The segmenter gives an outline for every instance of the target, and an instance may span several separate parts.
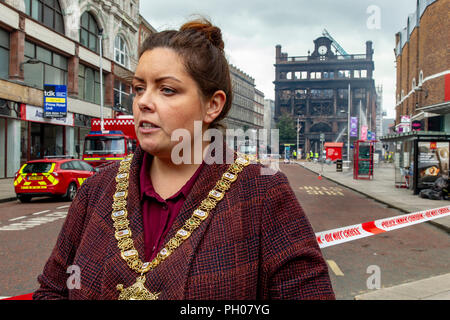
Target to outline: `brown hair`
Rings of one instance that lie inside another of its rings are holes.
[[[168,30],[159,32],[149,35],[142,45],[139,54],[140,58],[145,51],[160,47],[171,48],[183,58],[186,70],[199,86],[200,90],[204,97],[209,98],[218,90],[223,90],[227,96],[226,101],[222,111],[218,117],[209,125],[214,128],[226,127],[220,121],[224,119],[230,110],[232,101],[232,88],[230,74],[227,60],[224,53],[224,44],[221,31],[218,27],[212,25],[206,18],[201,18],[196,20],[190,21],[181,26],[180,30]]]

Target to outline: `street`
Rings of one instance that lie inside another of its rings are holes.
[[[337,299],[353,300],[356,295],[370,291],[379,287],[387,287],[446,273],[450,259],[449,241],[447,233],[427,223],[422,223],[417,225],[322,249],[323,254],[329,268],[329,272]],[[61,202],[56,199],[38,198],[27,204],[14,201],[0,204],[0,265],[2,271],[0,278],[0,296],[12,296],[32,292],[37,288],[36,278],[42,271],[44,265],[51,252],[71,202]],[[379,203],[324,178],[318,179],[317,175],[295,164],[280,164],[281,171],[286,174],[295,193],[310,221],[315,232],[319,232],[350,225],[398,215],[402,213]]]
[[[0,205],[0,268],[1,272],[0,281],[0,297],[5,297],[19,295],[32,292],[38,287],[37,276],[42,272],[44,265],[50,254],[53,248],[70,204],[69,202],[57,202],[60,200],[45,198],[36,198],[30,203],[24,204],[17,201],[2,203]]]
[[[379,276],[379,284],[381,288],[447,273],[450,256],[448,234],[441,230],[427,223],[423,223],[363,239],[321,249],[328,264],[329,272],[337,299],[353,299],[356,295],[376,289],[369,286],[377,283],[373,279],[376,272]],[[324,178],[318,179],[317,175],[295,164],[280,165],[282,172],[286,174],[296,194],[298,199],[309,219],[315,232],[319,232],[378,219],[401,215],[400,211],[388,208],[384,205],[339,185]]]

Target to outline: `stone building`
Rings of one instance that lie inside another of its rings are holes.
[[[282,52],[281,45],[276,45],[275,78],[275,114],[276,120],[284,112],[289,113],[299,125],[299,148],[306,152],[319,152],[321,144],[320,135],[324,134],[325,142],[343,142],[347,145],[348,111],[350,107],[350,116],[360,118],[359,123],[367,124],[368,130],[375,131],[376,123],[376,93],[373,76],[374,65],[372,44],[371,40],[366,42],[365,53],[357,54],[340,54],[332,50],[332,40],[326,36],[315,39],[313,51],[306,56],[290,56]],[[356,139],[352,138],[351,143]]]
[[[449,39],[450,22],[448,18],[449,6],[449,0],[419,0],[416,7],[416,11],[408,16],[405,27],[395,35],[396,83],[396,126],[397,132],[410,130],[412,125],[415,130],[428,131],[443,131],[450,132],[450,62]],[[402,119],[410,120],[410,123],[401,123]]]
[[[225,123],[228,129],[241,129],[245,131],[249,129],[262,129],[264,126],[264,94],[255,87],[255,82],[253,78],[236,67],[231,64],[229,66],[233,91],[233,97],[232,106],[228,115],[225,120]]]
[[[0,0],[0,145],[5,146],[0,149],[0,178],[12,177],[21,164],[29,160],[49,155],[72,155],[79,157],[76,146],[82,148],[85,134],[90,130],[90,119],[100,117],[102,109],[104,118],[111,117],[118,113],[131,113],[131,92],[130,79],[136,67],[139,40],[141,25],[146,25],[146,32],[152,32],[153,28],[139,15],[139,0],[117,0],[113,1],[85,0],[76,1],[62,0]],[[43,101],[44,85],[65,85],[67,89],[67,109],[65,115],[57,118],[44,117]],[[102,47],[102,59],[100,59],[100,32]],[[103,105],[99,104],[103,95]],[[103,72],[100,79],[100,66]]]

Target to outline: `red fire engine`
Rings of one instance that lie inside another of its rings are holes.
[[[115,161],[121,161],[126,155],[134,152],[138,143],[135,131],[133,116],[119,116],[116,118],[111,118],[103,119],[104,125],[104,131],[101,130],[101,119],[91,119],[91,131],[85,138],[83,155],[82,159],[95,167]]]

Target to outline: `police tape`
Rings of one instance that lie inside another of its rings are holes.
[[[450,215],[450,205],[448,206],[411,213],[377,220],[334,229],[316,233],[316,238],[320,248],[323,248],[367,237],[405,227],[417,224]]]

